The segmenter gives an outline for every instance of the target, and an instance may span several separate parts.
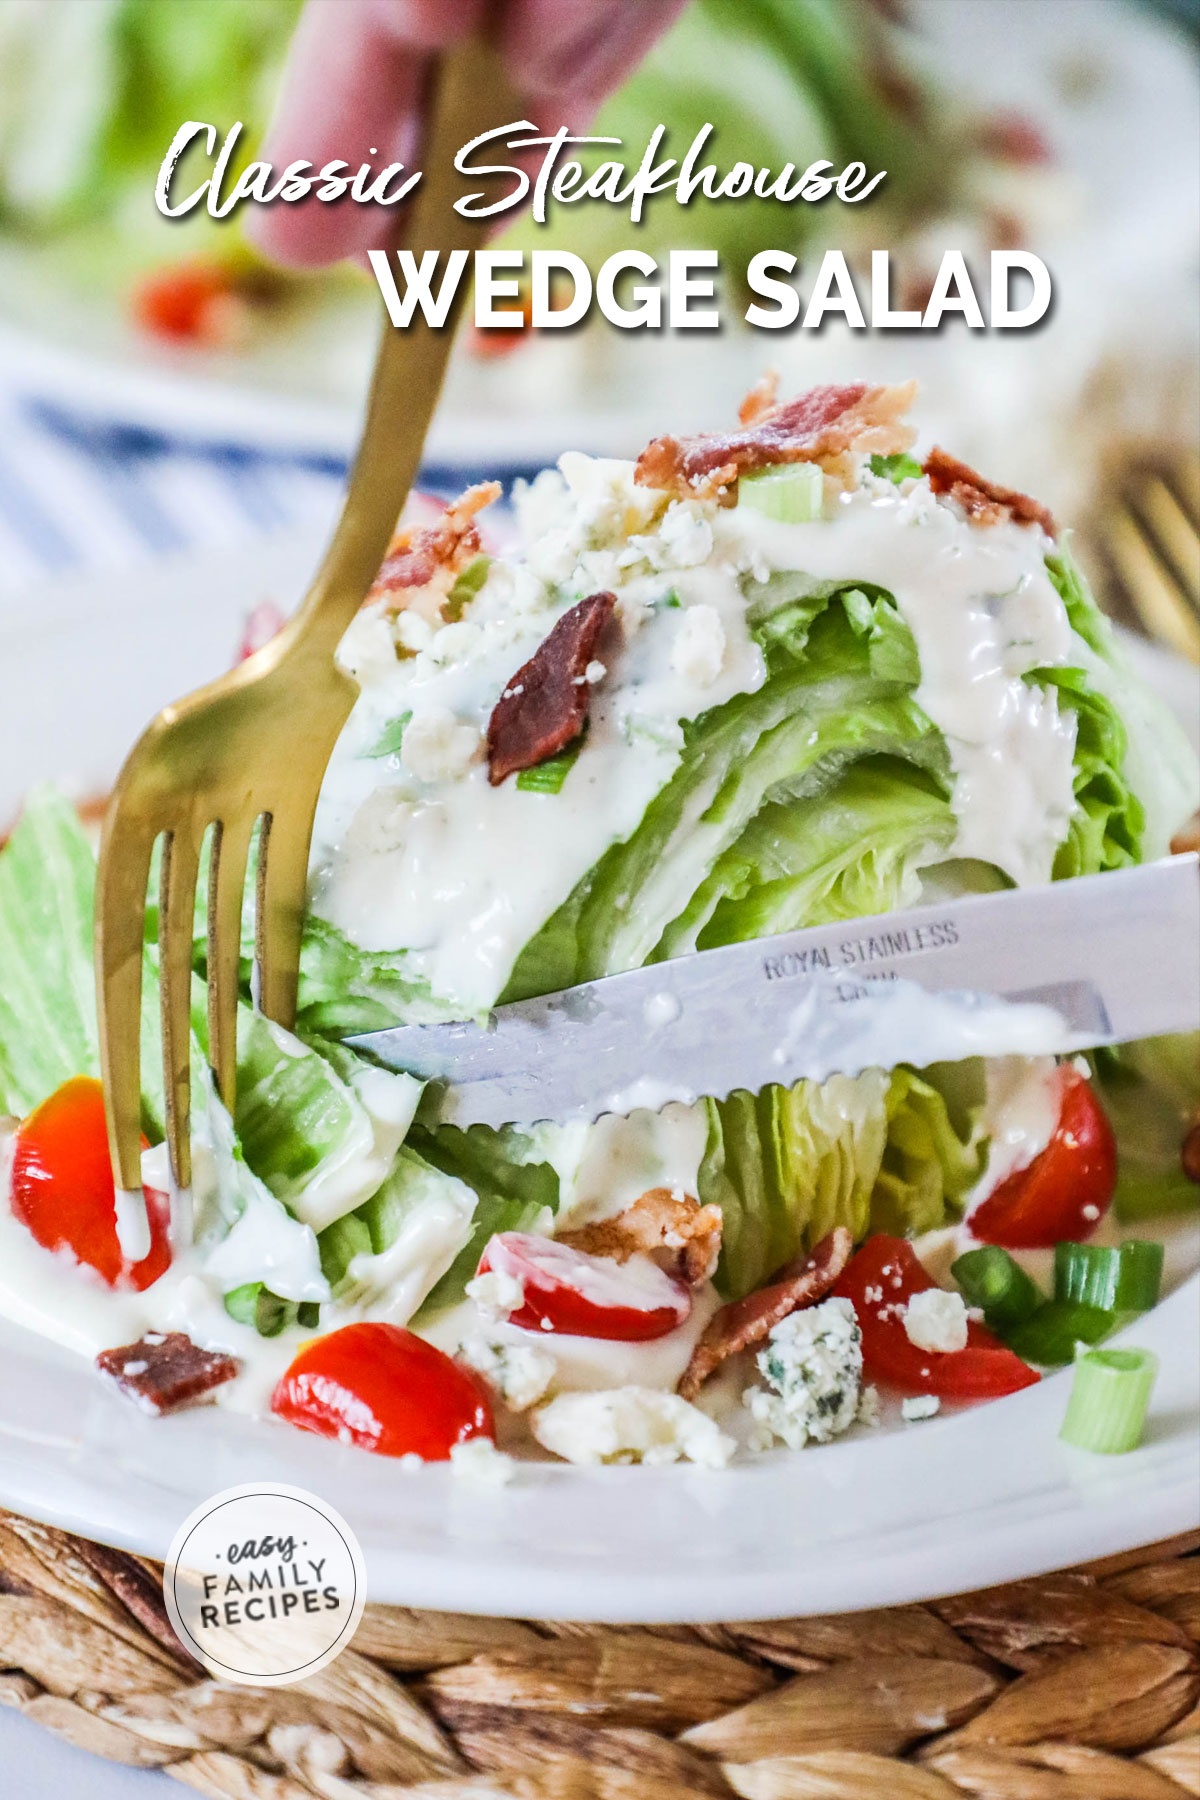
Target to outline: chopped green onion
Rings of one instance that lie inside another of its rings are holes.
[[[578,757],[583,741],[582,736],[559,755],[517,774],[516,787],[523,791],[545,794],[557,794]]]
[[[1142,1313],[1156,1306],[1160,1295],[1164,1250],[1161,1243],[1132,1239],[1116,1247],[1064,1242],[1055,1247],[1055,1299],[1078,1302],[1115,1312]]]
[[[375,759],[400,753],[404,732],[412,716],[411,712],[407,712],[396,719],[389,722],[371,748],[361,753],[364,759]]]
[[[449,590],[441,608],[443,620],[454,623],[459,620],[466,606],[474,599],[485,583],[493,561],[490,555],[481,552],[461,572]]]
[[[748,508],[771,518],[791,523],[811,522],[821,518],[823,509],[823,471],[816,463],[797,462],[769,466],[740,477],[738,484],[738,506]]]
[[[274,1337],[296,1320],[298,1310],[295,1304],[271,1293],[262,1282],[251,1282],[230,1291],[224,1297],[226,1312],[237,1322],[251,1326],[263,1337]]]
[[[315,1302],[302,1302],[297,1304],[296,1317],[296,1323],[301,1327],[307,1329],[314,1329],[318,1327],[320,1322],[320,1304]]]
[[[1121,1321],[1118,1315],[1108,1310],[1076,1302],[1054,1300],[1044,1303],[1027,1321],[1008,1334],[1007,1342],[1010,1348],[1025,1361],[1047,1367],[1065,1365],[1074,1359],[1077,1344],[1093,1345],[1111,1333]]]
[[[921,464],[905,452],[884,456],[875,453],[871,456],[869,465],[871,473],[879,477],[885,477],[897,484],[906,479],[919,477],[923,472]]]
[[[1031,1278],[1005,1249],[989,1245],[967,1252],[953,1263],[951,1271],[968,1305],[980,1308],[989,1327],[1004,1336],[1030,1318],[1043,1302],[1043,1296]]]
[[[653,602],[655,608],[676,609],[682,605],[677,589],[669,588]]]
[[[1106,1350],[1080,1350],[1076,1357],[1072,1389],[1060,1434],[1062,1440],[1079,1448],[1101,1454],[1122,1454],[1136,1448],[1142,1437],[1149,1400],[1158,1369],[1158,1359],[1149,1351],[1132,1348],[1117,1348]]]

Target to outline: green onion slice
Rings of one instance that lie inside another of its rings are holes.
[[[375,759],[400,753],[404,732],[411,718],[411,712],[406,712],[386,725],[379,737],[370,748],[362,753],[364,759]]]
[[[1008,1334],[1008,1346],[1025,1361],[1045,1367],[1061,1366],[1073,1361],[1078,1344],[1091,1345],[1106,1337],[1122,1322],[1119,1315],[1107,1310],[1077,1302],[1050,1301],[1045,1303],[1027,1320]]]
[[[1129,1240],[1116,1247],[1064,1242],[1055,1246],[1055,1300],[1077,1302],[1115,1312],[1141,1313],[1152,1309],[1159,1301],[1164,1257],[1163,1244],[1144,1240]]]
[[[443,620],[454,623],[460,619],[465,608],[477,595],[485,583],[494,559],[489,554],[481,553],[472,559],[457,577],[446,596],[441,608]]]
[[[1123,1454],[1137,1447],[1142,1437],[1149,1401],[1158,1368],[1158,1359],[1149,1351],[1133,1348],[1116,1348],[1104,1350],[1080,1350],[1076,1357],[1072,1389],[1060,1435],[1064,1442],[1100,1454]]]
[[[262,1282],[251,1282],[228,1292],[224,1297],[225,1310],[235,1321],[251,1326],[263,1337],[275,1336],[296,1320],[296,1305],[279,1297],[268,1290]]]
[[[876,454],[871,455],[869,465],[871,473],[879,477],[885,477],[897,484],[906,479],[920,477],[923,471],[920,463],[905,451],[887,456]]]
[[[522,771],[516,776],[516,787],[523,791],[545,794],[555,794],[559,793],[582,748],[583,738],[582,734],[576,741],[560,754],[533,767]]]
[[[982,1309],[987,1325],[1004,1337],[1032,1316],[1043,1302],[1043,1295],[1030,1277],[1005,1249],[988,1245],[965,1253],[954,1262],[951,1271],[968,1305]]]
[[[737,505],[789,524],[811,522],[822,518],[824,489],[822,469],[816,463],[796,462],[774,465],[739,476]]]

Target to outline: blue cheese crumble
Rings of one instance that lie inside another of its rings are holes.
[[[506,1343],[482,1336],[468,1339],[458,1347],[456,1358],[484,1377],[506,1407],[513,1412],[524,1412],[544,1398],[557,1373],[557,1365],[554,1358],[538,1347]]]
[[[622,1463],[665,1464],[686,1460],[712,1469],[727,1466],[736,1443],[721,1432],[713,1419],[675,1394],[631,1386],[606,1391],[566,1393],[550,1401],[532,1414],[531,1427],[536,1440],[548,1451],[575,1464]]]
[[[767,1387],[747,1390],[743,1401],[759,1429],[752,1440],[752,1448],[767,1449],[775,1438],[796,1450],[811,1442],[824,1443],[848,1429],[859,1414],[863,1362],[860,1329],[852,1302],[836,1296],[814,1306],[797,1310],[774,1326],[756,1360]]]

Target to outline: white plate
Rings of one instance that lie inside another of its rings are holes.
[[[1200,1283],[1194,1275],[1133,1332],[1163,1362],[1146,1446],[1123,1459],[1090,1458],[1057,1442],[1070,1374],[978,1410],[713,1473],[682,1468],[581,1470],[526,1464],[508,1489],[481,1489],[436,1467],[413,1470],[283,1428],[205,1408],[157,1423],[139,1416],[75,1357],[14,1327],[0,1324],[0,1504],[160,1558],[182,1517],[215,1490],[252,1479],[277,1479],[316,1490],[348,1517],[364,1547],[373,1599],[454,1610],[631,1621],[699,1620],[830,1611],[902,1602],[1096,1557],[1187,1529],[1196,1522],[1200,1466]],[[46,776],[96,791],[110,780],[125,748],[153,709],[226,664],[245,608],[269,591],[285,602],[298,595],[316,546],[293,537],[248,554],[224,552],[101,580],[94,577],[45,589],[18,619],[0,617],[0,821],[10,817],[31,780]],[[1146,664],[1170,703],[1194,709],[1194,682],[1153,651]],[[1198,1259],[1186,1250],[1172,1260],[1186,1275]]]

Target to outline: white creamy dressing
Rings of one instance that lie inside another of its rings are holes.
[[[922,672],[915,699],[946,738],[956,779],[952,802],[959,828],[954,855],[993,862],[1020,885],[1049,880],[1054,851],[1066,835],[1073,807],[1072,770],[1075,739],[1074,714],[1059,714],[1055,693],[1022,680],[1030,670],[1067,663],[1073,643],[1064,607],[1043,566],[1051,542],[1039,528],[1007,521],[982,527],[972,525],[920,480],[897,486],[866,477],[862,488],[839,496],[832,520],[790,525],[735,508],[720,524],[755,545],[767,570],[802,570],[816,582],[864,580],[888,589],[914,636]]]
[[[552,1161],[560,1180],[560,1202],[555,1224],[557,1230],[573,1230],[584,1224],[616,1216],[651,1188],[664,1187],[676,1194],[697,1195],[699,1171],[707,1141],[707,1122],[703,1108],[670,1102],[659,1111],[635,1110],[626,1117],[608,1113],[593,1124],[579,1123],[548,1134],[547,1159]]]
[[[782,1081],[792,1082],[803,1075],[821,1082],[836,1071],[852,1077],[869,1068],[891,1069],[901,1062],[922,1066],[976,1056],[1044,1057],[1072,1047],[1064,1019],[1048,1005],[1013,1001],[975,992],[933,992],[905,977],[853,984],[854,998],[843,998],[847,979],[835,970],[813,969],[808,975],[803,993],[773,1054]]]
[[[341,654],[363,685],[361,697],[329,766],[316,825],[312,887],[313,906],[364,950],[406,950],[433,990],[471,1014],[497,999],[519,952],[610,845],[629,835],[678,764],[683,721],[763,682],[764,659],[747,632],[735,543],[716,551],[711,527],[697,504],[664,509],[665,497],[634,488],[631,464],[564,458],[571,490],[556,489],[563,523],[537,541],[524,565],[495,564],[465,620],[441,627],[425,650],[405,660],[379,653],[379,619],[366,613],[350,632]],[[590,703],[587,739],[559,795],[524,791],[514,778],[492,788],[483,755],[487,722],[499,696],[571,603],[602,588],[618,594],[618,627],[589,671]],[[474,729],[478,751],[468,764],[423,780],[399,755],[365,756],[390,721],[411,714],[404,739],[430,710]],[[659,530],[630,536],[630,528],[660,515]]]

